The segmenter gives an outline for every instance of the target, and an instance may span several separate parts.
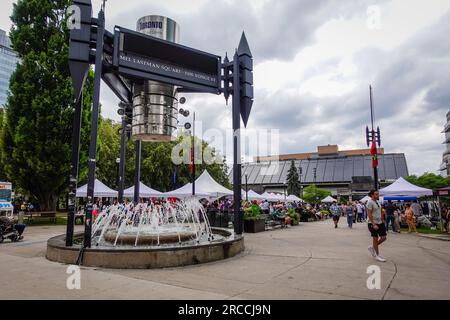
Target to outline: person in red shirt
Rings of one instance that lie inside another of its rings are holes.
[[[92,211],[93,220],[95,221],[98,215],[99,211],[97,206],[94,206],[93,213]]]

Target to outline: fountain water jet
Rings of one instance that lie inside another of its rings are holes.
[[[86,248],[84,254],[83,265],[99,267],[120,268],[151,268],[170,267],[201,263],[219,260],[234,256],[244,250],[244,237],[235,235],[230,229],[211,228],[206,212],[201,203],[195,198],[188,198],[182,201],[161,203],[155,202],[125,205],[121,204],[109,206],[99,214],[92,227],[92,248]],[[76,262],[81,243],[72,247],[65,247],[65,237],[62,235],[49,239],[46,256],[49,260],[72,264]],[[74,239],[82,240],[82,233],[78,233]]]

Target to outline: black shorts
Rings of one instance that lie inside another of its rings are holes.
[[[339,221],[339,218],[341,218],[337,215],[333,215],[333,221]]]
[[[383,237],[387,235],[386,230],[385,224],[384,223],[380,224],[377,224],[378,228],[378,230],[376,230],[374,229],[372,224],[370,222],[368,225],[368,228],[370,232],[372,237]]]

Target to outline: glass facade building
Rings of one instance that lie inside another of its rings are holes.
[[[10,78],[15,69],[17,64],[19,60],[17,53],[11,48],[11,42],[5,31],[0,29],[0,108],[2,108],[6,102],[7,98],[7,93],[9,89],[9,84]]]

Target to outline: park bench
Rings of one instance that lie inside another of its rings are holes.
[[[54,211],[43,211],[41,212],[25,212],[24,214],[24,218],[27,219],[27,222],[32,225],[33,221],[41,219],[47,219],[56,224],[56,212]]]

